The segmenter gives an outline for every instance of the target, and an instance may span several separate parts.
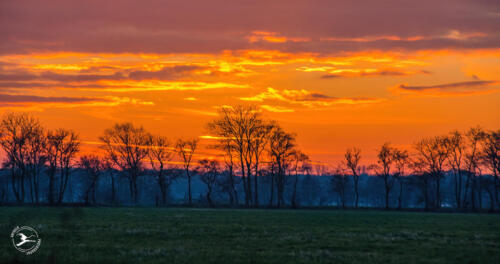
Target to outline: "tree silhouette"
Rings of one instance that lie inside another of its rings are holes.
[[[414,145],[417,152],[416,168],[421,169],[422,176],[426,177],[428,176],[435,181],[436,185],[435,191],[436,191],[434,206],[439,209],[441,205],[441,200],[440,185],[441,181],[444,176],[446,161],[448,159],[449,149],[449,144],[446,136],[435,136],[437,137],[426,138],[419,141]]]
[[[448,160],[449,166],[452,170],[454,178],[454,187],[455,201],[458,208],[462,207],[463,174],[463,171],[465,171],[464,165],[464,158],[466,150],[465,139],[462,133],[457,130],[452,131],[448,137],[449,149],[449,156]]]
[[[468,147],[465,156],[465,166],[467,177],[465,186],[464,203],[465,207],[469,206],[468,205],[467,198],[470,194],[470,205],[472,209],[476,209],[476,198],[477,178],[480,167],[481,153],[481,142],[485,139],[486,135],[484,131],[479,127],[474,127],[469,129],[466,133]]]
[[[295,135],[290,133],[285,132],[281,127],[275,126],[271,133],[269,144],[270,144],[269,152],[271,157],[271,163],[274,163],[273,167],[276,172],[275,177],[277,192],[277,206],[278,208],[285,204],[284,197],[284,190],[286,183],[288,170],[292,161],[292,157],[294,152],[295,144]]]
[[[45,147],[46,141],[43,128],[38,120],[31,116],[24,114],[8,113],[3,118],[0,124],[0,144],[6,155],[6,160],[3,166],[9,168],[11,175],[11,182],[12,190],[18,203],[23,203],[25,199],[25,179],[29,184],[29,190],[32,203],[39,203],[39,178],[46,159]]]
[[[298,173],[303,171],[307,169],[309,158],[306,154],[303,153],[299,150],[294,150],[292,154],[291,155],[292,170],[294,171],[294,176],[293,191],[292,195],[291,202],[293,208],[297,208],[298,206],[297,197],[297,193],[298,177],[299,179]]]
[[[216,185],[218,176],[220,172],[220,165],[218,161],[214,160],[203,159],[199,161],[199,165],[197,168],[197,172],[199,173],[201,181],[206,185],[207,189],[206,194],[206,198],[208,203],[210,207],[215,207],[212,198],[212,193]]]
[[[343,209],[347,208],[346,207],[346,187],[348,183],[348,179],[349,179],[346,173],[346,169],[344,164],[342,163],[338,163],[336,167],[334,168],[331,182],[333,189],[333,191],[337,193],[340,200],[339,206],[339,208],[341,203]]]
[[[188,204],[192,206],[191,178],[190,169],[191,161],[192,163],[192,158],[197,147],[198,141],[197,139],[187,140],[185,140],[179,139],[176,145],[177,151],[178,151],[178,155],[182,158],[183,165],[188,181]]]
[[[166,137],[160,136],[156,136],[150,135],[148,141],[148,155],[150,162],[151,168],[155,175],[161,194],[161,199],[162,205],[166,205],[169,188],[175,178],[173,173],[167,170],[168,163],[172,160],[175,149],[171,143]]]
[[[355,208],[358,208],[359,196],[359,162],[361,158],[361,151],[359,148],[353,147],[354,148],[347,149],[347,150],[344,156],[345,156],[346,164],[349,169],[351,171],[353,178],[354,187],[355,201]]]
[[[234,107],[222,107],[219,111],[219,117],[208,124],[208,128],[210,132],[220,138],[219,140],[222,145],[230,144],[231,148],[239,162],[240,172],[242,178],[243,186],[245,193],[245,205],[250,206],[257,196],[258,200],[258,194],[253,195],[251,181],[253,172],[257,175],[260,159],[260,153],[262,153],[267,140],[267,133],[269,133],[271,128],[263,119],[255,106],[236,106]],[[254,186],[257,187],[257,179],[254,179]],[[255,188],[253,189],[258,192]]]
[[[403,194],[404,186],[406,182],[407,175],[406,168],[407,168],[410,161],[409,155],[407,150],[402,150],[395,148],[393,148],[393,158],[395,165],[396,169],[396,173],[394,175],[395,178],[399,184],[398,206],[398,210],[402,209]]]
[[[371,168],[375,173],[375,175],[383,179],[384,183],[385,193],[385,209],[390,209],[390,193],[394,185],[395,181],[394,177],[391,173],[391,169],[394,159],[394,151],[392,147],[391,147],[389,143],[384,143],[379,150],[377,156],[377,164],[372,165]]]
[[[130,123],[125,123],[121,124],[116,124],[111,128],[105,130],[104,135],[99,138],[104,143],[102,147],[110,159],[126,176],[129,180],[129,187],[132,203],[138,203],[138,194],[137,179],[142,173],[144,164],[144,159],[147,157],[148,151],[147,147],[149,135],[142,127],[134,127],[134,125]]]
[[[500,130],[492,131],[485,136],[485,145],[483,155],[484,162],[489,169],[493,176],[494,177],[493,182],[493,191],[496,203],[497,203],[497,207],[500,207],[500,203],[498,191],[500,187],[500,179],[499,181],[500,173]]]
[[[86,205],[92,204],[96,205],[96,190],[97,182],[101,175],[102,171],[106,169],[105,164],[99,156],[95,155],[85,155],[80,157],[78,164],[85,170],[86,175],[89,182],[84,195],[84,201]]]

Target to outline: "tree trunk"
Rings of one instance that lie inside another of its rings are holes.
[[[251,182],[251,164],[247,163],[247,186],[248,190],[247,191],[249,198],[249,204],[250,206],[253,202],[252,191]]]
[[[274,173],[272,173],[271,176],[270,193],[269,207],[273,207],[274,190]]]
[[[243,162],[243,158],[241,154],[240,155],[240,161],[242,177],[244,193],[245,193],[245,206],[248,207],[249,207],[249,199],[247,183],[246,178],[245,171],[245,167]]]
[[[463,198],[462,207],[464,208],[468,207],[468,202],[469,192],[468,194],[470,187],[470,175],[471,174],[467,173],[467,177],[465,185],[464,195]]]
[[[429,209],[428,192],[428,180],[425,180],[424,183],[424,199],[425,207],[425,211],[428,211]]]
[[[254,186],[254,205],[255,207],[259,207],[258,192],[258,173],[259,175],[258,168],[258,162],[256,161],[255,169]]]
[[[189,172],[189,168],[187,166],[186,170],[186,174],[188,179],[188,203],[190,207],[192,205],[192,201],[191,184],[191,176]]]
[[[472,176],[471,185],[471,189],[470,193],[471,199],[471,205],[473,210],[476,210],[475,193],[475,189],[476,181],[474,177],[475,176]]]
[[[211,191],[212,193],[211,187],[208,187],[208,190],[206,195],[207,201],[209,205],[209,207],[212,207],[210,208],[214,207],[213,204],[211,197]]]
[[[110,173],[111,181],[111,188],[112,186],[111,195],[111,200],[113,205],[116,205],[116,191],[115,182],[115,178],[112,172]]]
[[[500,202],[498,192],[498,190],[500,186],[498,184],[498,177],[497,173],[495,173],[494,178],[494,188],[495,198],[497,206],[498,207],[500,208]]]
[[[440,183],[441,179],[440,175],[439,175],[436,180],[436,207],[437,209],[441,208],[441,204],[440,189]]]
[[[292,206],[293,208],[297,208],[297,203],[296,199],[297,194],[297,190],[298,176],[296,172],[295,178],[293,190],[292,201]]]
[[[385,197],[385,209],[388,210],[389,208],[389,197],[390,189],[386,188]]]
[[[12,185],[12,189],[18,203],[20,203],[22,202],[18,188],[16,188],[16,175],[15,170],[13,167],[11,171],[12,182],[11,187]],[[19,184],[18,185],[19,187]]]
[[[66,168],[62,171],[64,171],[64,180],[62,181],[62,185],[60,187],[60,191],[58,203],[61,204],[63,202],[65,190],[66,190],[67,184],[69,177],[69,168]]]
[[[359,188],[358,190],[359,176],[355,174],[354,173],[353,181],[354,179],[354,183],[355,199],[355,208],[358,208],[359,198]]]
[[[402,179],[399,180],[400,184],[400,190],[398,198],[398,210],[401,210],[402,208],[402,204],[403,188],[404,184]]]
[[[54,191],[55,185],[54,187],[55,175],[55,169],[53,168],[51,168],[49,172],[49,183],[48,198],[49,204],[53,205],[54,203]]]

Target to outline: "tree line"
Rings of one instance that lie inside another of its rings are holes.
[[[476,126],[465,132],[453,131],[448,134],[422,139],[414,143],[412,149],[400,149],[385,142],[377,151],[377,163],[362,166],[362,150],[356,147],[347,149],[343,160],[332,166],[313,162],[297,147],[295,134],[286,131],[275,121],[266,119],[254,106],[221,107],[218,117],[207,124],[207,128],[214,140],[210,147],[218,155],[218,159],[197,159],[198,139],[185,139],[171,140],[162,135],[155,135],[130,123],[119,123],[105,130],[100,138],[100,152],[91,154],[80,154],[80,137],[76,132],[63,128],[52,130],[45,129],[38,119],[26,114],[10,113],[4,116],[0,124],[0,145],[4,152],[3,172],[10,180],[4,184],[0,198],[5,199],[7,184],[16,203],[24,203],[58,205],[65,203],[65,194],[73,174],[78,171],[84,175],[85,183],[76,183],[82,191],[81,202],[87,205],[97,204],[96,197],[98,183],[107,175],[109,179],[110,198],[111,204],[117,205],[120,179],[126,179],[129,197],[131,204],[138,204],[141,190],[137,180],[146,178],[157,186],[156,204],[162,206],[168,205],[172,185],[181,179],[186,182],[185,204],[194,205],[192,180],[204,183],[203,200],[207,206],[213,207],[220,203],[220,197],[226,197],[224,205],[252,207],[301,207],[306,196],[317,195],[305,184],[321,177],[321,188],[326,189],[328,194],[336,197],[336,202],[327,204],[343,208],[360,208],[360,199],[371,188],[366,179],[377,178],[383,189],[380,193],[386,209],[401,209],[409,206],[407,193],[413,192],[426,210],[439,210],[443,205],[443,193],[452,191],[454,204],[445,203],[447,207],[477,210],[483,208],[486,202],[490,210],[497,210],[500,206],[498,191],[500,187],[499,175],[500,169],[500,131],[486,131]],[[443,183],[446,178],[451,184]],[[367,206],[365,201],[361,206]]]

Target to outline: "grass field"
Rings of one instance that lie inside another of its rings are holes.
[[[5,263],[201,263],[409,263],[500,263],[500,215],[474,214],[461,214],[367,211],[288,210],[170,209],[142,208],[87,208],[83,209],[59,208],[0,207],[0,229],[3,237],[0,247],[0,262]],[[32,255],[26,256],[14,249],[10,239],[10,231],[17,225],[27,225],[36,228],[42,239],[41,247]]]

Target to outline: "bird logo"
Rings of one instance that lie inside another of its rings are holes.
[[[32,254],[37,251],[40,246],[41,242],[41,238],[39,236],[37,231],[31,227],[27,226],[23,226],[21,227],[17,226],[11,233],[11,237],[13,245],[17,250],[28,255]]]
[[[20,242],[15,245],[18,247],[26,243],[33,242],[33,243],[37,241],[33,240],[27,240],[30,238],[34,236],[35,235],[30,235],[29,237],[25,235],[22,233],[17,233],[17,236],[19,236],[21,240]]]

